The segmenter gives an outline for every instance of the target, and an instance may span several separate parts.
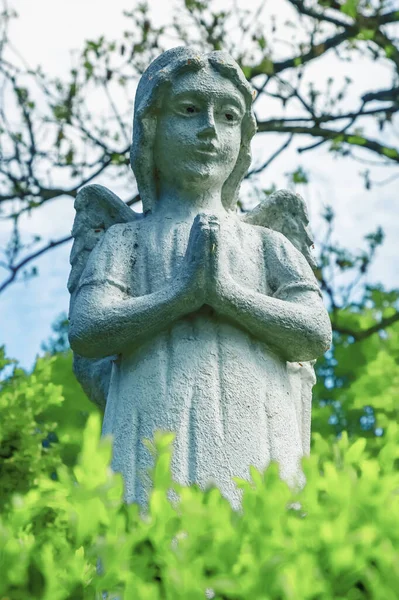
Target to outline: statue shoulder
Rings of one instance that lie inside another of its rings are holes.
[[[109,227],[105,233],[106,236],[115,238],[120,237],[125,237],[133,233],[139,229],[140,220],[135,220],[137,221],[133,221],[125,223],[116,223]]]
[[[245,223],[261,226],[269,230],[273,230],[281,234],[303,255],[310,266],[314,270],[318,267],[312,252],[314,248],[313,236],[310,228],[308,212],[306,202],[300,195],[288,190],[280,190],[264,198],[255,208],[240,217]],[[274,236],[268,236],[270,240],[275,240],[270,243],[290,249],[290,245],[280,241]]]
[[[260,232],[265,249],[270,253],[274,252],[279,255],[281,254],[296,255],[301,254],[295,247],[294,245],[285,235],[278,231],[262,226],[255,226]]]
[[[117,223],[109,227],[104,234],[103,239],[103,247],[117,251],[118,249],[123,247],[126,250],[133,250],[135,246],[134,244],[140,227],[140,220],[124,223]]]
[[[274,280],[276,289],[283,284],[287,282],[298,281],[307,282],[313,290],[319,293],[319,286],[314,275],[313,270],[303,254],[286,236],[279,232],[267,228],[263,228],[262,234],[265,263],[272,282]]]
[[[259,225],[244,221],[240,221],[240,225],[243,231],[246,231],[246,235],[253,237],[257,237],[261,242],[266,259],[281,258],[285,255],[292,256],[296,256],[301,253],[296,249],[294,245],[284,234],[263,225]]]

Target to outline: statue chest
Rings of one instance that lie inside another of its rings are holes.
[[[159,221],[147,224],[143,221],[135,232],[134,253],[130,261],[129,278],[129,285],[137,296],[151,293],[160,289],[175,278],[184,266],[184,258],[186,253],[190,232],[191,225],[185,222],[172,224]],[[269,293],[269,287],[267,283],[266,266],[261,233],[259,228],[243,224],[237,219],[233,217],[227,217],[223,223],[223,233],[220,240],[220,250],[222,255],[223,265],[231,277],[244,286],[262,293]]]

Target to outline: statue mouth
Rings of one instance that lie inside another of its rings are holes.
[[[203,144],[196,147],[195,150],[198,153],[211,156],[217,155],[217,150],[213,144]]]

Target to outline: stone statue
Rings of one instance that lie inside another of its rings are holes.
[[[306,204],[297,194],[283,190],[272,195],[251,212],[240,216],[237,211],[238,188],[250,165],[250,143],[257,127],[252,107],[253,91],[236,62],[224,52],[201,53],[185,46],[166,51],[151,64],[141,78],[136,93],[131,161],[143,206],[143,214],[136,214],[108,189],[98,185],[85,186],[76,197],[70,279],[70,343],[75,354],[74,371],[89,397],[105,409],[102,433],[114,435],[112,469],[123,474],[126,501],[148,507],[149,484],[148,471],[154,459],[141,440],[152,439],[156,429],[174,432],[172,478],[182,485],[198,484],[203,489],[215,484],[236,510],[241,507],[241,493],[231,477],[250,478],[250,464],[263,471],[271,460],[279,461],[281,478],[292,486],[305,484],[299,459],[309,452],[311,393],[314,382],[313,361],[331,346],[331,326],[313,270]]]

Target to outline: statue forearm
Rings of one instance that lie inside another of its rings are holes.
[[[331,326],[328,314],[321,301],[313,294],[309,294],[307,300],[303,302],[291,302],[274,298],[245,288],[235,283],[231,282],[224,290],[220,300],[216,302],[215,308],[221,314],[228,318],[233,320],[248,331],[256,338],[267,344],[272,348],[283,358],[288,361],[305,361],[314,359],[326,352],[331,345]]]
[[[106,287],[85,286],[80,290],[71,313],[69,337],[71,347],[74,351],[82,356],[90,358],[98,358],[120,353],[131,350],[162,330],[167,328],[171,323],[196,309],[191,300],[190,296],[184,292],[184,288],[177,283],[145,296],[135,297],[124,297],[117,289]]]

